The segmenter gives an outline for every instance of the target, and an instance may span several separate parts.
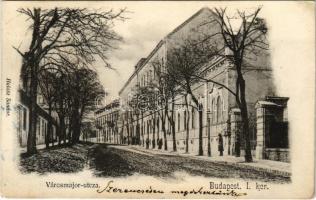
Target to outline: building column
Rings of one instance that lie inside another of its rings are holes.
[[[256,150],[256,159],[268,159],[269,156],[266,155],[266,149],[269,142],[269,135],[272,134],[278,134],[278,130],[274,130],[276,131],[271,133],[270,134],[272,123],[276,117],[278,121],[282,121],[287,120],[286,118],[287,113],[284,113],[284,111],[287,106],[287,102],[289,98],[283,97],[266,97],[266,99],[264,100],[258,101],[256,104],[257,131]]]
[[[264,118],[265,108],[260,105],[256,107],[256,122],[257,134],[256,155],[256,159],[264,159],[265,138],[265,134],[266,126],[265,128]]]

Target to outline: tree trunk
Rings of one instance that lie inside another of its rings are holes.
[[[185,97],[186,111],[186,117],[187,115],[186,120],[186,146],[185,153],[188,153],[189,151],[189,122],[190,118],[189,111],[189,107],[187,98],[187,94]]]
[[[143,115],[143,111],[141,114],[141,122],[142,126],[141,130],[142,138],[142,146],[144,147],[145,146],[144,137],[144,128]]]
[[[67,140],[66,135],[67,137],[66,132],[66,126],[64,123],[64,128],[62,129],[63,137],[63,146],[65,146],[67,142]]]
[[[137,118],[136,131],[136,144],[139,145],[140,145],[140,129],[139,118],[139,114],[137,114]]]
[[[52,120],[51,122],[52,118],[51,114],[52,112],[52,108],[50,107],[52,107],[50,103],[49,102],[48,109],[48,113],[51,118],[51,119],[48,120],[48,128],[47,133],[45,137],[45,140],[46,148],[50,148],[49,147],[50,140],[52,140]],[[53,142],[52,143],[53,145]]]
[[[61,128],[61,124],[59,124],[57,132],[58,138],[58,146],[61,146],[62,134]]]
[[[174,114],[174,105],[175,107],[174,102],[174,97],[172,100],[171,119],[172,132],[173,142],[173,151],[177,151],[176,140],[176,133],[175,129]]]
[[[199,115],[199,146],[198,155],[202,156],[203,154],[203,106],[197,99],[193,94],[191,88],[189,81],[187,81],[186,84],[186,89],[188,93],[189,94],[190,94],[195,105],[197,106]]]
[[[74,129],[73,131],[74,119],[74,114],[69,115],[71,116],[69,120],[68,129],[68,136],[67,134],[68,138],[68,144],[71,145],[73,144],[72,135],[73,137],[73,133]]]
[[[146,129],[147,134],[146,145],[146,149],[149,149],[149,133],[150,129],[148,121],[147,120]]]
[[[72,142],[73,130],[70,125],[69,123],[68,134],[67,136],[68,140],[68,145],[72,146],[71,145],[75,143]]]
[[[156,114],[154,114],[153,123],[152,124],[153,128],[152,126],[153,134],[152,145],[152,149],[155,149],[156,145],[155,137],[155,133],[156,129],[155,126],[156,122],[155,124],[156,120]]]
[[[199,150],[198,155],[202,156],[203,154],[203,120],[202,122],[203,118],[203,110],[201,109],[202,107],[202,105],[199,105],[199,111],[198,109],[199,117]]]
[[[164,139],[164,150],[166,151],[168,150],[167,139],[167,134],[166,125],[166,121],[167,115],[166,117],[167,111],[167,106],[165,106],[165,111],[162,113],[161,117],[162,123],[162,127]]]
[[[159,115],[156,122],[157,130],[157,142],[160,138],[160,133],[159,135],[160,130],[160,126]],[[158,145],[158,144],[157,143],[157,145]]]
[[[71,140],[72,140],[71,143],[74,144],[75,144],[79,142],[81,127],[81,115],[83,112],[83,110],[82,109],[80,114],[79,111],[80,107],[79,103],[79,99],[75,99],[74,102],[74,108],[72,113],[73,113],[72,119],[72,124],[73,130]]]
[[[211,157],[211,141],[210,136],[211,138],[211,132],[210,131],[211,127],[209,126],[211,126],[210,119],[208,116],[207,121],[207,129],[208,133],[207,131],[208,135],[208,156]]]
[[[125,122],[123,118],[122,123],[121,129],[120,133],[121,131],[120,136],[120,144],[123,144],[124,142],[124,135],[123,137],[124,127],[125,125],[124,124]]]
[[[38,74],[39,62],[37,59],[39,56],[41,48],[41,41],[38,41],[40,26],[41,16],[40,18],[41,9],[37,8],[39,9],[34,8],[34,13],[32,18],[34,22],[33,26],[32,41],[28,52],[24,54],[24,61],[26,64],[26,66],[30,68],[31,73],[30,82],[31,80],[30,87],[30,94],[29,117],[29,126],[27,142],[27,154],[31,155],[36,153],[37,152],[36,145],[36,135],[37,113],[37,100]],[[22,72],[27,74],[26,71]],[[34,47],[37,46],[37,48]]]
[[[185,152],[188,153],[189,153],[189,121],[190,117],[189,116],[189,112],[187,112],[186,127],[186,147]]]
[[[80,119],[77,118],[79,117],[76,117],[74,122],[75,122],[73,126],[73,131],[71,139],[72,139],[72,144],[75,144],[79,142],[80,134],[81,130],[81,126]]]
[[[66,140],[65,137],[65,125],[64,116],[59,116],[59,125],[60,123],[59,128],[59,144],[61,144],[61,141],[65,141]]]
[[[127,132],[127,143],[129,146],[130,142],[130,132],[129,134],[130,131],[129,130],[130,126],[129,128],[129,124],[128,122],[126,126]]]
[[[245,97],[245,81],[241,76],[240,79],[240,101],[241,105],[240,105],[242,121],[243,123],[243,132],[245,140],[245,161],[248,162],[252,162],[251,147],[249,129],[249,120],[248,116],[247,103]]]
[[[37,109],[36,111],[37,103],[37,89],[38,85],[37,74],[38,67],[34,62],[32,67],[31,65],[31,76],[30,93],[30,97],[29,116],[29,120],[30,118],[29,125],[29,130],[27,142],[27,154],[31,155],[36,153],[37,152],[36,145],[36,134],[37,114]]]

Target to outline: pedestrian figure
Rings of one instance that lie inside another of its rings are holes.
[[[221,134],[219,134],[218,137],[219,137],[218,140],[218,151],[220,152],[220,156],[223,156],[224,147],[223,146],[223,138]]]
[[[161,149],[163,144],[163,142],[161,138],[160,138],[158,142],[158,148]]]
[[[149,149],[149,144],[150,142],[148,138],[146,140],[146,149]]]

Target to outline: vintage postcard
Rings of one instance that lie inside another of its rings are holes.
[[[315,99],[315,3],[311,1],[148,1],[1,1],[1,74],[0,195],[5,198],[95,198],[118,199],[259,199],[300,198],[309,199],[314,197]]]

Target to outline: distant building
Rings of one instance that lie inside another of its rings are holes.
[[[119,100],[115,100],[111,102],[111,103],[100,109],[95,112],[95,125],[97,130],[96,133],[96,142],[103,143],[115,143],[117,144],[122,143],[123,138],[122,137],[121,133],[117,132],[119,131],[118,126],[119,120],[120,104]]]

